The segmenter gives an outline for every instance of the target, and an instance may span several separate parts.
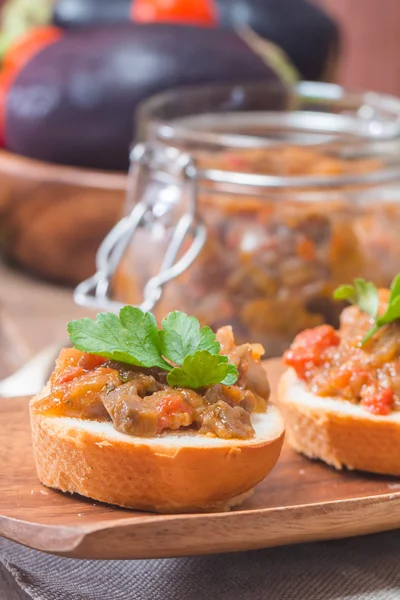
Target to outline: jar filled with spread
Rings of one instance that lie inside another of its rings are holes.
[[[350,93],[336,85],[304,82],[291,88],[261,86],[222,86],[174,91],[154,98],[142,107],[139,117],[142,141],[132,149],[131,170],[125,216],[104,241],[98,253],[98,273],[77,288],[75,296],[78,303],[107,309],[131,302],[153,311],[160,319],[172,310],[179,309],[216,328],[232,324],[239,342],[255,339],[263,343],[267,356],[280,356],[299,331],[327,322],[337,327],[341,306],[331,298],[334,287],[358,277],[374,280],[378,286],[387,286],[398,269],[400,250],[400,100],[372,93]]]

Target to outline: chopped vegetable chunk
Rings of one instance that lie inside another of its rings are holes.
[[[310,391],[316,395],[339,398],[362,405],[365,409],[374,414],[383,416],[400,409],[400,320],[396,319],[376,329],[373,335],[366,340],[366,336],[373,326],[375,318],[370,310],[371,304],[364,302],[365,311],[356,305],[346,307],[341,316],[341,326],[337,332],[329,326],[322,326],[299,334],[288,351],[284,354],[284,363],[294,368],[299,378],[305,381]],[[390,296],[387,290],[379,290],[378,295],[377,315],[386,315]]]

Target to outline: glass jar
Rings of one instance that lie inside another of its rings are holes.
[[[374,280],[378,286],[387,286],[400,267],[400,100],[372,93],[351,93],[335,85],[304,82],[290,89],[258,85],[204,88],[174,91],[154,98],[142,107],[139,116],[142,140],[133,150],[125,216],[105,240],[98,254],[98,273],[77,288],[75,296],[77,303],[116,310],[122,303],[136,304],[153,311],[159,319],[175,308],[195,316],[213,328],[232,323],[237,340],[263,343],[268,357],[280,355],[300,330],[326,322],[336,325],[341,306],[331,298],[335,287],[359,277]]]

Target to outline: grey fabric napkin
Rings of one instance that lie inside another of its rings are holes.
[[[392,532],[368,537],[234,554],[158,560],[116,561],[83,561],[55,557],[25,548],[0,538],[0,560],[15,578],[23,590],[35,600],[293,600],[400,600],[400,532]]]

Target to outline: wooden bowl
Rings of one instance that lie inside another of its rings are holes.
[[[98,247],[105,236],[122,214],[125,197],[126,175],[122,173],[105,172],[58,165],[29,159],[0,149],[0,241],[6,258],[34,274],[52,281],[73,286],[95,272],[95,255]]]

